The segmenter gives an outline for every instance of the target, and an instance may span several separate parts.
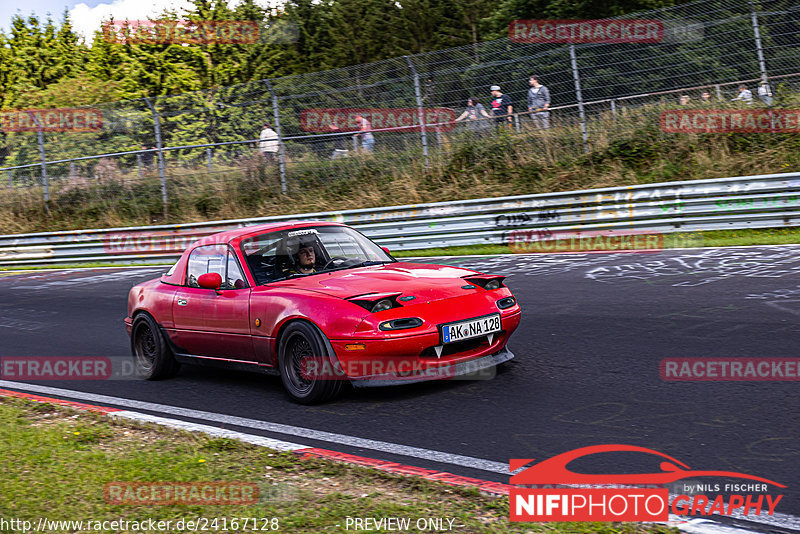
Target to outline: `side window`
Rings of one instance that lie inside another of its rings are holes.
[[[188,262],[186,284],[190,287],[199,287],[197,280],[202,274],[211,273],[218,273],[222,277],[224,286],[227,249],[226,245],[209,245],[196,248],[190,255]]]
[[[245,278],[232,250],[227,245],[210,245],[196,248],[189,256],[187,271],[187,287],[199,287],[197,280],[202,274],[211,273],[218,273],[222,279],[221,289],[239,289],[247,286]]]
[[[240,289],[247,286],[244,276],[235,255],[233,250],[229,248],[227,254],[227,259],[226,274],[223,280],[223,289]]]

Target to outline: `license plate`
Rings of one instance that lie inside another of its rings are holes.
[[[441,326],[441,332],[442,344],[444,344],[482,336],[493,333],[499,332],[501,328],[500,314],[499,313]]]

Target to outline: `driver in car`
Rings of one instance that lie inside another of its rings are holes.
[[[294,265],[288,268],[283,272],[286,274],[308,274],[316,272],[315,265],[316,260],[314,247],[312,243],[300,242],[297,253],[293,256],[294,260]]]

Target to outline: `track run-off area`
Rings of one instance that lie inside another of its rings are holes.
[[[797,358],[800,345],[800,245],[671,250],[651,253],[555,254],[427,258],[418,261],[450,264],[503,275],[523,309],[522,323],[508,345],[516,357],[489,380],[436,382],[375,389],[349,389],[332,403],[312,407],[293,404],[285,397],[279,377],[185,365],[174,379],[152,382],[135,379],[16,382],[3,375],[0,387],[50,396],[101,404],[374,458],[507,483],[509,458],[544,459],[580,447],[614,443],[635,445],[663,452],[698,470],[736,471],[786,484],[776,517],[758,519],[781,529],[800,529],[800,476],[800,382],[796,380],[684,381],[663,379],[660,362],[667,358]],[[123,324],[129,287],[166,271],[161,267],[123,268],[0,272],[0,357],[104,356],[121,363],[130,360],[130,343]],[[647,458],[633,459],[609,456],[570,466],[588,473],[659,472],[657,460]],[[725,480],[692,480],[711,484]]]

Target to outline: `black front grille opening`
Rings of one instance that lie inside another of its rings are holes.
[[[461,353],[473,351],[482,348],[488,348],[489,344],[487,336],[481,336],[481,337],[445,344],[440,357],[452,356]],[[429,347],[420,352],[420,358],[429,358],[438,359],[436,352],[434,347]],[[503,336],[504,332],[496,332],[493,339],[493,343],[499,338]]]

